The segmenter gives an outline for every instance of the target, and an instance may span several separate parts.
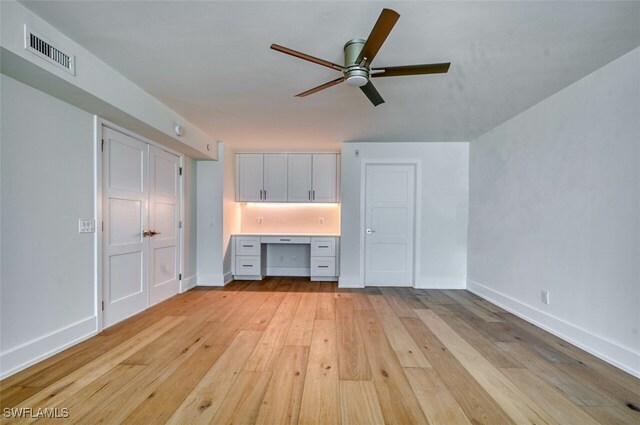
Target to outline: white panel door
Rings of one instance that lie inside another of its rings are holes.
[[[253,202],[262,201],[263,195],[263,154],[237,154],[237,172],[238,196],[238,201]]]
[[[288,201],[293,202],[311,202],[312,170],[312,154],[299,154],[289,154],[288,163]]]
[[[263,200],[271,202],[283,202],[287,201],[287,154],[264,154]]]
[[[150,145],[149,164],[149,228],[151,235],[147,238],[149,246],[149,297],[151,306],[170,297],[179,292],[179,232],[180,202],[179,157]]]
[[[366,168],[365,197],[365,286],[413,286],[413,250],[414,238],[415,168],[411,165],[368,164]]]
[[[118,132],[105,128],[103,132],[104,145],[103,190],[104,245],[103,250],[103,278],[104,326],[107,327],[143,310],[148,306],[148,287],[147,283],[148,265],[147,239],[143,237],[143,230],[147,228],[148,206],[148,145]]]
[[[313,154],[312,163],[312,202],[337,202],[337,154]]]

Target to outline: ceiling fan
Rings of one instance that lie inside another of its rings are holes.
[[[299,52],[273,43],[271,49],[336,70],[343,73],[341,77],[296,95],[296,97],[305,97],[343,82],[351,86],[356,86],[360,88],[372,103],[376,106],[385,102],[370,80],[370,78],[428,74],[447,73],[450,63],[427,64],[376,68],[371,68],[371,63],[401,15],[394,11],[389,9],[383,9],[367,40],[361,39],[351,39],[344,45],[345,65],[340,65]]]

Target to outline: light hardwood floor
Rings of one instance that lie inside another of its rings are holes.
[[[387,288],[340,290],[335,283],[312,283],[302,278],[270,278],[260,282],[235,282],[224,288],[198,288],[175,297],[105,331],[96,336],[1,382],[1,423],[156,424],[386,424],[488,424],[555,424],[559,425],[640,424],[640,381],[466,291]],[[67,409],[69,418],[7,418],[5,408],[48,408]]]

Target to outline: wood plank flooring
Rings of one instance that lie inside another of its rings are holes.
[[[303,278],[270,278],[260,282],[235,282],[223,288],[198,288],[175,297],[113,327],[96,336],[0,382],[0,422],[10,424],[270,424],[408,424],[477,425],[525,424],[550,425],[640,425],[640,381],[562,340],[465,291],[392,288],[338,289],[336,283],[310,282]],[[63,418],[37,417],[55,414]]]

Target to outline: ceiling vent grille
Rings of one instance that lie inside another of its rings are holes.
[[[42,36],[25,25],[24,29],[25,41],[25,49],[75,76],[75,57],[55,46]]]

